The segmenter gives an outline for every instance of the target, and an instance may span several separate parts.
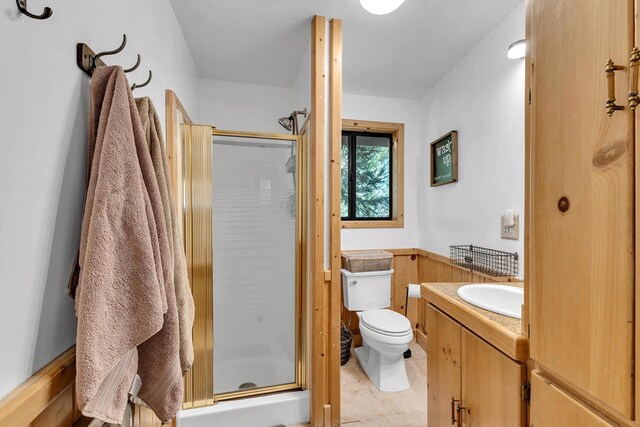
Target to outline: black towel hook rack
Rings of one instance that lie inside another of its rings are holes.
[[[99,59],[104,56],[113,55],[122,52],[126,46],[127,42],[127,38],[126,34],[123,34],[123,40],[120,46],[117,48],[113,50],[109,51],[104,51],[99,53],[94,56],[92,61],[93,63],[93,69],[97,68]]]
[[[43,20],[47,19],[51,17],[53,13],[52,9],[48,7],[45,8],[42,14],[38,15],[32,13],[27,10],[27,0],[16,0],[17,7],[21,13],[31,18],[39,20]]]
[[[123,39],[121,45],[117,48],[113,50],[100,52],[96,54],[86,43],[77,43],[77,65],[84,73],[91,77],[96,68],[108,65],[101,59],[105,56],[117,54],[123,51],[127,44],[127,38],[126,34],[123,34]],[[131,72],[137,69],[141,63],[141,55],[137,53],[137,62],[130,68],[124,69],[125,74]]]
[[[131,88],[132,91],[138,88],[141,88],[146,86],[151,82],[152,78],[152,72],[150,69],[149,72],[148,78],[144,83],[140,84],[139,85],[134,83]]]
[[[124,69],[124,72],[127,73],[131,72],[137,69],[141,63],[141,55],[139,54],[137,54],[137,60],[134,66],[130,68],[126,69]]]

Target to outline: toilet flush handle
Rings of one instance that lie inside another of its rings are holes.
[[[359,282],[356,280],[352,280],[354,281],[350,281],[349,284],[349,285],[354,286]]]

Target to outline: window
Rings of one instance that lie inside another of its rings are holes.
[[[341,215],[344,228],[403,227],[402,166],[403,124],[343,120],[341,176]]]
[[[391,192],[392,148],[392,139],[390,134],[376,134],[348,131],[343,131],[342,138],[341,214],[343,220],[358,220],[383,219],[390,220],[392,204]]]

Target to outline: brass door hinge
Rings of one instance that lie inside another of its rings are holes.
[[[521,387],[521,400],[528,402],[530,402],[530,392],[531,386],[529,382],[527,380]]]

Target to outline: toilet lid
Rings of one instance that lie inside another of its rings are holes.
[[[406,317],[394,311],[386,309],[379,310],[365,311],[360,313],[360,320],[363,325],[376,332],[386,335],[397,336],[406,335],[411,329],[411,323]]]

